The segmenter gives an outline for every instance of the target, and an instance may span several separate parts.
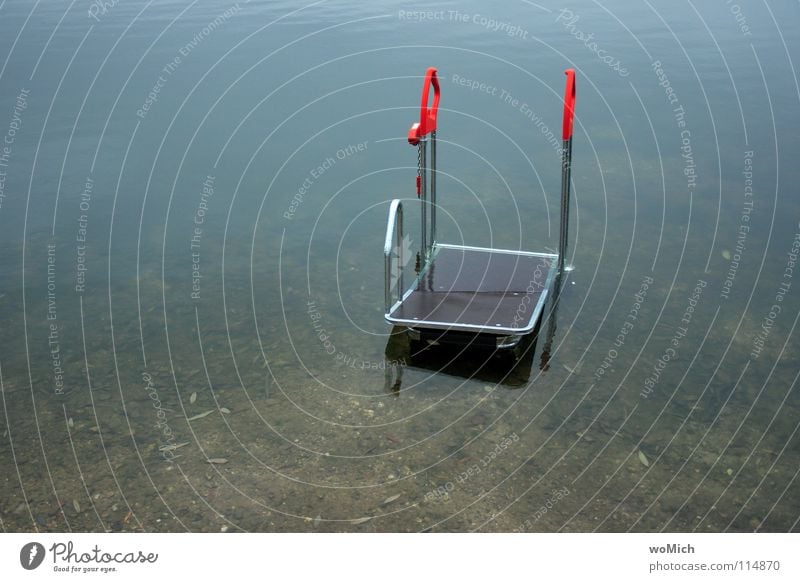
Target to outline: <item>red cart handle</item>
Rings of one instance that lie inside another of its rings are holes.
[[[564,71],[567,77],[564,101],[563,126],[563,141],[571,139],[573,131],[574,108],[576,97],[575,72],[574,69],[568,69]]]
[[[436,130],[437,122],[438,107],[440,99],[440,88],[436,68],[430,67],[426,72],[421,98],[420,121],[412,125],[408,134],[408,140],[411,145],[417,145],[422,138],[429,133]],[[434,93],[433,105],[429,108],[428,104],[431,84],[433,85]]]

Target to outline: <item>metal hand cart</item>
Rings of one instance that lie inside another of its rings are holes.
[[[501,349],[513,348],[537,327],[546,301],[555,290],[557,278],[563,273],[568,231],[572,137],[575,97],[575,72],[567,68],[563,118],[561,212],[558,253],[497,249],[440,243],[436,237],[437,192],[436,187],[436,137],[440,89],[436,68],[427,69],[423,85],[419,122],[413,124],[408,134],[408,142],[418,147],[417,195],[421,204],[421,248],[416,256],[417,275],[408,290],[403,288],[403,204],[399,198],[391,201],[384,247],[385,271],[385,319],[390,324],[405,327],[412,340],[427,340],[427,344],[454,343]],[[433,90],[433,104],[429,105],[431,87]]]

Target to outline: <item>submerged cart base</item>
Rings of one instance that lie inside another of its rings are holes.
[[[571,149],[575,93],[574,70],[568,70],[564,107],[560,241],[558,254],[443,244],[436,241],[436,127],[440,90],[435,68],[429,68],[424,81],[419,123],[415,123],[409,132],[408,141],[419,148],[417,190],[421,205],[421,249],[417,256],[418,274],[410,288],[403,293],[403,206],[401,200],[392,200],[384,247],[385,267],[385,318],[388,323],[406,327],[412,339],[422,339],[432,343],[454,343],[503,349],[515,348],[522,338],[536,329],[546,301],[557,287],[555,283],[564,266],[567,236]],[[430,87],[434,90],[433,107],[428,106]],[[429,144],[432,167],[427,167]],[[396,259],[396,272],[391,263]]]
[[[532,332],[540,316],[557,270],[557,255],[463,246],[436,244],[426,268],[409,291],[386,314],[387,322],[408,327],[413,338],[417,340],[422,329],[447,330],[447,334],[437,334],[438,340],[453,343],[473,342],[478,345],[487,344],[488,338],[496,348],[511,348],[517,344],[521,336]],[[476,334],[488,334],[490,338],[472,337]]]

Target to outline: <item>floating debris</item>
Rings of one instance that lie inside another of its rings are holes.
[[[727,260],[731,260],[732,256],[730,251],[726,249],[721,252],[723,259]]]
[[[191,417],[187,418],[187,421],[191,421],[200,419],[205,417],[213,413],[214,411],[215,410],[210,410],[205,412],[204,412]]]
[[[644,453],[640,450],[638,452],[638,457],[640,461],[645,467],[649,467],[649,462],[647,458]]]
[[[70,417],[67,422],[67,424],[69,428],[73,428],[74,426],[74,422],[72,417]]]
[[[206,462],[210,464],[212,464],[219,465],[228,463],[228,459],[226,458],[208,458]]]
[[[732,476],[733,474],[733,470],[730,468],[729,467],[726,471],[726,473],[728,476]]]
[[[321,515],[319,515],[315,517],[312,523],[315,528],[319,526],[322,520]]]
[[[193,392],[190,396],[189,400],[190,404],[194,404],[196,401],[197,397],[197,393],[195,392]]]
[[[352,525],[359,525],[371,520],[372,519],[371,515],[366,517],[358,518],[359,519],[350,520]]]
[[[96,425],[89,428],[89,429],[91,432],[98,433],[100,432],[100,427]]]
[[[218,410],[222,413],[225,414],[229,414],[231,413],[230,409],[229,409],[225,407],[222,407]]]
[[[81,512],[81,508],[80,504],[77,499],[73,499],[72,502],[73,507],[76,512],[79,513]]]
[[[190,444],[190,442],[182,442],[184,443],[170,444],[162,445],[159,447],[159,451],[163,452],[176,450],[182,447]]]
[[[383,506],[387,505],[395,501],[400,498],[401,494],[397,494],[391,496],[384,500],[381,504]]]

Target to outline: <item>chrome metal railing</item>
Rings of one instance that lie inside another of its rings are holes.
[[[391,201],[384,247],[385,273],[385,312],[389,314],[393,305],[391,296],[393,283],[397,290],[397,302],[401,302],[404,290],[403,279],[403,268],[405,264],[403,254],[403,211],[402,200],[395,199]],[[396,280],[392,282],[392,259],[395,255],[397,259]],[[392,254],[395,247],[397,250],[396,255]]]

